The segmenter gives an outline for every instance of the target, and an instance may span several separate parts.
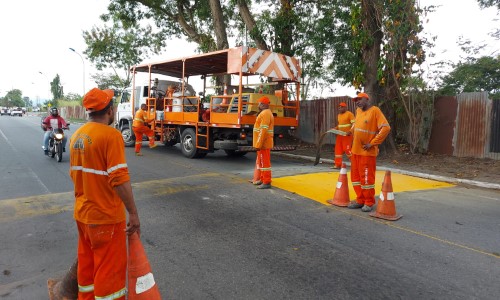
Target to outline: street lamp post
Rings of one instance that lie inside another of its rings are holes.
[[[83,91],[82,98],[85,94],[85,65],[84,60],[81,54],[79,54],[74,48],[70,48],[68,49],[72,51],[77,54],[78,54],[78,57],[79,55],[82,61],[83,69]]]

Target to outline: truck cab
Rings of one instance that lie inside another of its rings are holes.
[[[150,84],[147,82],[143,82],[142,84],[127,88],[121,92],[117,99],[118,104],[117,106],[115,120],[115,127],[121,132],[126,146],[131,147],[135,145],[135,138],[132,129],[132,123],[136,111],[140,108],[141,104],[145,104],[148,97],[152,96],[159,97],[164,97],[170,86],[171,87],[176,87],[180,84],[176,81],[164,80],[153,80],[152,90],[150,95]],[[187,84],[188,93],[195,93],[193,87]]]

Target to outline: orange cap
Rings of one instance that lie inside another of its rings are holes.
[[[368,99],[370,98],[368,94],[361,92],[357,94],[357,97],[355,97],[351,100],[356,101],[362,98],[366,98]]]
[[[347,107],[347,104],[344,102],[342,102],[338,105],[341,107]]]
[[[109,89],[105,90],[101,90],[97,88],[93,88],[84,96],[83,101],[83,105],[87,111],[91,112],[95,111],[99,111],[105,108],[109,103],[112,99],[114,95],[114,91]]]
[[[266,104],[270,104],[270,99],[266,96],[264,96],[258,99],[258,103]]]

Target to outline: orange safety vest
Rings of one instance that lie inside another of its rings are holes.
[[[70,176],[74,184],[75,205],[74,212],[74,218],[78,221],[85,224],[115,224],[126,220],[125,207],[121,199],[113,188],[130,180],[124,149],[124,143],[120,132],[113,128],[100,123],[88,122],[77,130],[72,136],[70,142]]]
[[[273,149],[274,125],[274,117],[270,109],[263,109],[259,114],[256,119],[253,130],[253,147],[261,149]]]
[[[337,129],[344,132],[349,132],[351,128],[353,123],[355,122],[355,118],[353,113],[349,111],[347,111],[345,112],[340,114],[339,113],[337,118],[338,120],[338,124],[335,129]]]
[[[353,134],[353,143],[351,151],[353,154],[367,156],[378,156],[378,145],[382,143],[390,132],[390,127],[387,120],[384,115],[378,107],[373,106],[365,111],[357,107],[354,125],[351,130]],[[368,143],[374,145],[369,150],[365,150],[361,147]]]
[[[148,116],[148,112],[141,109],[139,109],[136,113],[134,118],[132,126],[135,127],[140,127],[145,125],[145,123],[148,123],[152,121],[152,119],[149,119]]]

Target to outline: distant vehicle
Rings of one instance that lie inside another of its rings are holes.
[[[10,115],[10,110],[5,107],[1,107],[0,110],[0,115]]]
[[[18,107],[17,108],[13,108],[10,112],[10,116],[16,116],[16,115],[20,117],[22,117],[23,113],[22,109]]]

